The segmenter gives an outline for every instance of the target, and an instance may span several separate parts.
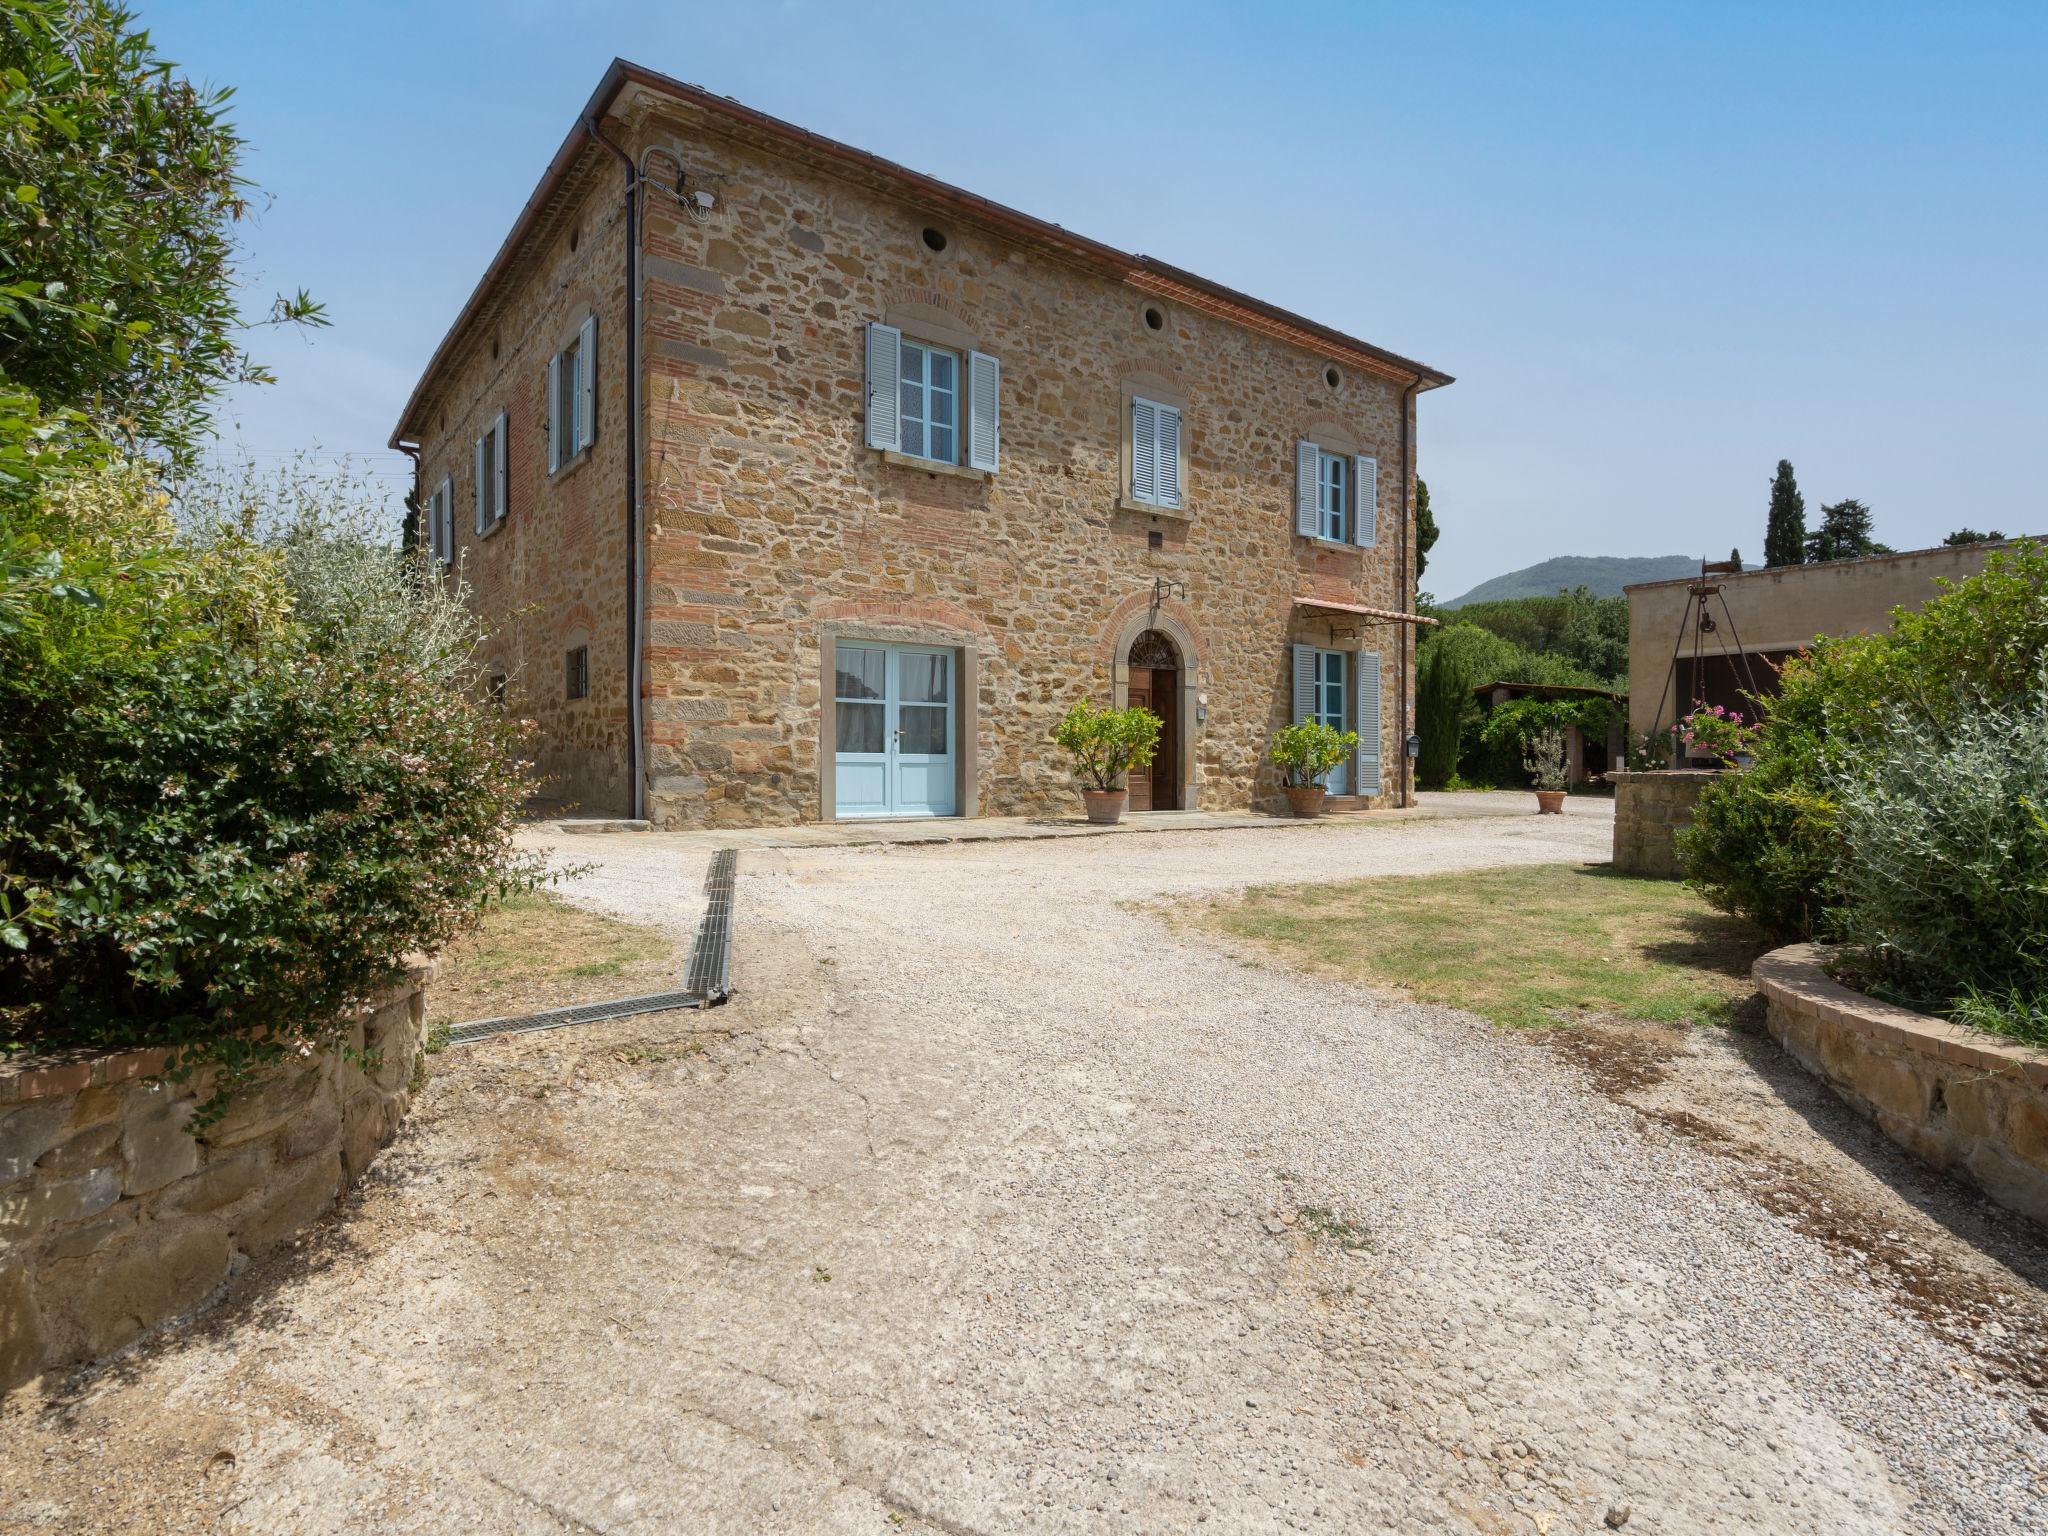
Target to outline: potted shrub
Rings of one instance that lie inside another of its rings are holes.
[[[1310,819],[1321,813],[1326,795],[1325,786],[1319,781],[1354,753],[1358,744],[1357,732],[1339,732],[1335,728],[1316,722],[1303,722],[1285,728],[1276,739],[1270,755],[1272,761],[1282,767],[1287,796],[1293,815]]]
[[[1562,814],[1568,780],[1568,764],[1565,732],[1553,725],[1535,733],[1525,743],[1524,764],[1534,783],[1539,814]]]
[[[1129,797],[1123,781],[1127,771],[1149,769],[1156,754],[1161,723],[1157,716],[1140,707],[1094,709],[1084,703],[1073,706],[1054,731],[1055,742],[1071,756],[1091,823],[1114,824],[1120,819]]]

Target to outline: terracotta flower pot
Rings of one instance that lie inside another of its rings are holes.
[[[1128,791],[1123,789],[1107,791],[1089,788],[1082,791],[1086,805],[1088,819],[1091,823],[1108,825],[1118,823],[1128,801]]]
[[[1535,794],[1539,804],[1538,814],[1562,814],[1567,791],[1559,790],[1536,790]]]
[[[1292,813],[1296,818],[1315,818],[1322,813],[1326,796],[1326,788],[1318,783],[1305,786],[1286,786],[1286,793]]]

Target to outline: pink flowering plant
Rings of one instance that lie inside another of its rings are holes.
[[[1755,728],[1746,724],[1742,714],[1719,705],[1699,705],[1672,728],[1686,755],[1728,759],[1750,750]]]

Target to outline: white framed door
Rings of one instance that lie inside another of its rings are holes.
[[[956,680],[955,656],[949,649],[840,641],[835,648],[835,815],[841,817],[950,816],[956,811],[955,738]]]
[[[1345,652],[1318,649],[1313,652],[1314,705],[1310,718],[1341,733],[1353,728],[1350,717],[1347,657]],[[1352,792],[1351,759],[1347,758],[1332,769],[1320,781],[1331,795],[1346,795]]]

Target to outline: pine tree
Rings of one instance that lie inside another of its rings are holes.
[[[1730,550],[1729,562],[1739,571],[1744,570],[1744,563],[1739,547]]]
[[[1427,553],[1437,541],[1440,532],[1432,513],[1427,483],[1418,476],[1416,483],[1415,510],[1415,580],[1419,583],[1425,569]]]
[[[1809,563],[1859,558],[1889,551],[1872,538],[1872,513],[1861,501],[1852,498],[1822,507],[1822,524],[1805,540],[1805,558]]]
[[[2002,531],[1992,530],[1987,532],[1965,527],[1949,534],[1944,541],[1945,546],[1958,547],[1983,542],[1992,542],[2001,541],[2006,537]]]
[[[1788,460],[1780,459],[1772,485],[1765,548],[1765,566],[1772,567],[1800,564],[1807,558],[1805,551],[1807,543],[1803,497],[1797,487],[1793,467]]]

